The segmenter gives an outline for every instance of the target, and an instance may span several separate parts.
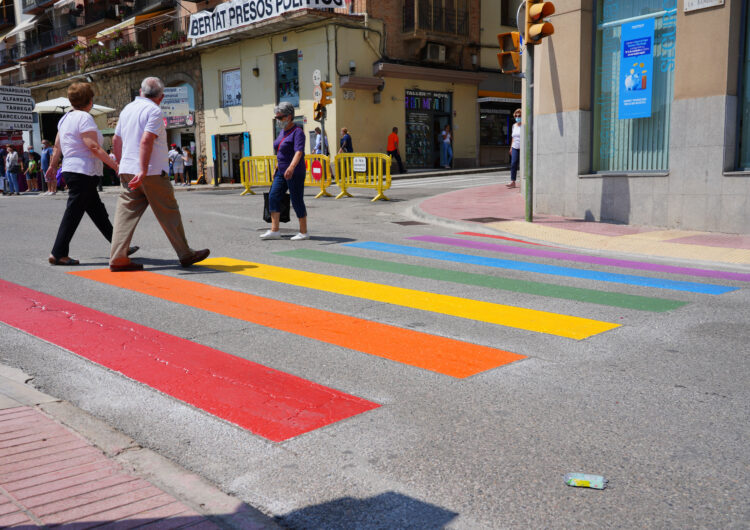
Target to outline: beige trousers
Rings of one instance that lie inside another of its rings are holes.
[[[122,265],[130,262],[127,254],[134,232],[141,217],[149,205],[177,254],[179,259],[188,258],[193,252],[187,242],[178,205],[174,195],[174,190],[168,176],[154,175],[147,175],[135,190],[128,189],[128,183],[135,176],[131,174],[119,174],[121,187],[114,218],[114,224],[110,258],[110,265]]]

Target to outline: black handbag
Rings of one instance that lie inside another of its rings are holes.
[[[288,193],[284,193],[281,198],[280,205],[280,222],[285,223],[290,222],[290,196]],[[269,192],[264,192],[264,197],[263,220],[268,223],[271,223],[271,213],[269,207]]]

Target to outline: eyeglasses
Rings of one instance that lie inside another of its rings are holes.
[[[279,115],[281,116],[275,116],[275,119],[279,121],[281,121],[287,116],[283,115]]]

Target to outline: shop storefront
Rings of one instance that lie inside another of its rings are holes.
[[[514,120],[513,115],[516,109],[521,108],[521,101],[510,98],[492,97],[480,97],[478,101],[480,108],[480,165],[485,166],[501,164],[508,164],[510,160],[509,150],[511,142],[512,127]]]
[[[441,134],[446,125],[450,125],[452,130],[452,93],[412,90],[405,90],[405,119],[406,127],[405,160],[406,166],[410,168],[428,168],[439,167]]]

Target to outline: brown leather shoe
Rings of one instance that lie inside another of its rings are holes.
[[[144,269],[143,264],[137,263],[131,261],[129,263],[121,265],[110,265],[109,267],[111,272],[139,271]]]
[[[194,251],[192,255],[186,258],[180,260],[181,267],[189,267],[194,264],[198,262],[202,261],[208,257],[210,253],[210,249],[201,249],[203,250]]]

